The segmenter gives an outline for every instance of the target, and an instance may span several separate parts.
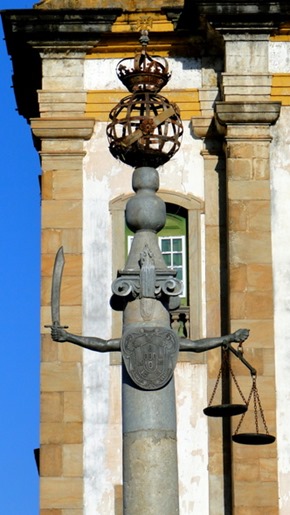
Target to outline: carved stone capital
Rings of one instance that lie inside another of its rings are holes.
[[[118,273],[119,277],[114,280],[112,284],[112,293],[121,297],[127,297],[130,295],[134,298],[140,297],[141,298],[145,297],[150,298],[159,298],[163,295],[170,297],[178,297],[182,292],[182,283],[174,277],[174,272],[170,269],[160,270],[156,269],[154,272],[154,283],[152,286],[152,291],[150,294],[144,295],[144,285],[142,286],[142,281],[141,270],[123,270]],[[148,279],[145,284],[148,286]]]
[[[30,121],[31,125],[31,129],[34,135],[35,136],[41,139],[80,139],[87,140],[91,138],[93,131],[95,120],[91,118],[80,117],[76,118],[69,118],[65,119],[61,118],[32,118]]]
[[[238,139],[250,138],[257,139],[270,139],[269,128],[271,125],[275,124],[279,116],[281,106],[280,102],[216,102],[215,107],[215,118],[217,129],[221,134]]]
[[[113,294],[119,297],[126,297],[131,296],[135,298],[139,295],[140,291],[140,270],[131,271],[130,272],[122,271],[118,272],[119,277],[114,280],[112,284],[112,290]]]
[[[216,132],[216,128],[214,122],[214,118],[212,117],[195,117],[191,118],[191,127],[193,132],[196,137],[203,139],[213,136]]]

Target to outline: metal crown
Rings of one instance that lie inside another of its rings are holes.
[[[148,92],[157,93],[166,85],[172,75],[168,70],[168,63],[166,59],[159,56],[152,57],[146,52],[146,48],[149,41],[148,32],[143,30],[139,40],[142,45],[142,50],[135,55],[135,58],[125,58],[120,61],[117,66],[116,71],[118,77],[121,81],[131,93],[142,92]]]

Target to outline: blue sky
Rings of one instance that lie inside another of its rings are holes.
[[[40,168],[38,155],[33,146],[30,129],[26,121],[17,114],[12,85],[12,69],[3,38],[2,24],[0,22],[0,139],[1,143],[0,162],[0,221],[1,225],[0,308],[2,357],[0,365],[0,388],[1,404],[0,455],[1,459],[0,476],[0,499],[1,513],[8,515],[38,515],[38,475],[34,460],[33,451],[39,444],[39,373],[40,339],[39,332],[40,278],[40,197],[38,179]],[[34,2],[27,0],[0,0],[0,9],[31,8]]]

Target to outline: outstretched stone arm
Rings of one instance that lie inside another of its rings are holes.
[[[52,326],[51,331],[51,336],[54,341],[61,342],[69,342],[87,349],[95,351],[101,352],[120,351],[120,339],[103,340],[103,339],[95,337],[84,337],[72,334],[67,332],[66,330],[59,326]]]
[[[241,343],[247,339],[249,335],[249,329],[240,329],[229,335],[213,338],[206,338],[198,340],[180,339],[180,351],[204,352],[218,347],[223,346],[227,347],[230,343],[234,342]]]

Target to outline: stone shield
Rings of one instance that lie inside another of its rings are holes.
[[[121,351],[128,374],[136,385],[145,390],[153,390],[161,388],[166,385],[171,378],[177,361],[179,349],[179,339],[175,333],[169,328],[155,327],[143,327],[141,328],[135,328],[128,331],[123,335],[121,342]]]

